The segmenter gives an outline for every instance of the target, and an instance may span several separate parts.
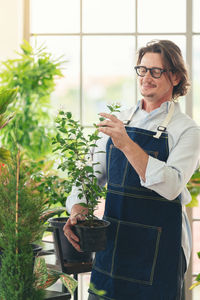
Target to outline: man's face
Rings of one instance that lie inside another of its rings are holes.
[[[138,76],[139,85],[141,94],[144,98],[144,102],[148,103],[155,104],[156,107],[159,107],[162,103],[166,101],[171,100],[172,96],[173,87],[173,83],[175,83],[173,79],[173,75],[171,75],[172,77],[172,83],[169,79],[166,72],[162,74],[160,78],[153,78],[148,70],[144,77],[142,77]],[[158,67],[159,68],[165,69],[165,67],[162,62],[161,55],[162,54],[156,53],[147,52],[142,58],[142,59],[139,65],[144,66],[148,68]]]

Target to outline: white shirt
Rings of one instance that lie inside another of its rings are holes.
[[[179,103],[175,103],[175,107],[173,116],[167,127],[169,150],[169,156],[166,162],[161,161],[149,155],[145,176],[146,180],[145,182],[140,178],[141,185],[156,192],[168,200],[174,200],[180,193],[183,207],[182,222],[182,245],[188,266],[190,257],[192,244],[191,233],[188,219],[185,210],[185,204],[188,204],[191,200],[191,196],[186,186],[191,177],[198,165],[200,157],[200,127],[189,117],[181,112]],[[139,101],[136,107],[120,112],[117,117],[121,120],[126,120],[133,116],[128,126],[135,127],[152,131],[156,131],[157,127],[161,125],[167,114],[169,109],[170,102],[165,102],[158,108],[149,113],[142,109],[142,101]],[[97,141],[98,151],[104,151],[104,153],[94,153],[93,161],[101,163],[95,166],[102,174],[97,174],[98,180],[100,185],[105,185],[107,180],[106,175],[106,145],[109,137],[102,133],[102,138]],[[84,199],[79,199],[77,196],[79,191],[74,187],[70,196],[67,198],[66,205],[68,212],[70,212],[73,205],[84,201]]]

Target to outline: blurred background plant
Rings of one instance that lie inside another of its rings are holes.
[[[9,124],[9,123],[12,119],[14,114],[8,114],[7,111],[9,105],[15,100],[17,93],[17,88],[13,89],[7,89],[1,88],[0,91],[0,130],[2,130],[5,126]],[[6,162],[10,161],[11,157],[10,152],[9,150],[4,148],[5,147],[0,147],[0,168],[3,167]],[[0,171],[1,173],[1,168]]]
[[[187,207],[191,207],[198,206],[199,204],[198,197],[200,194],[200,166],[195,172],[188,183],[187,187],[189,190],[192,198],[191,202],[187,205]]]
[[[51,101],[50,96],[55,87],[55,79],[62,76],[62,66],[65,62],[62,57],[54,58],[51,54],[47,52],[46,47],[42,46],[33,48],[26,40],[21,46],[21,53],[17,53],[18,57],[14,59],[9,59],[1,63],[0,72],[0,84],[5,89],[9,89],[18,88],[16,99],[10,105],[8,111],[11,115],[15,113],[15,117],[7,127],[2,130],[2,142],[7,149],[11,150],[14,156],[17,148],[20,148],[21,157],[29,167],[29,173],[34,179],[36,189],[46,195],[46,199],[51,207],[51,205],[65,206],[66,193],[63,187],[63,180],[54,167],[55,163],[51,149],[51,139],[55,134],[55,129],[53,123],[53,114],[51,110]]]
[[[55,85],[55,76],[62,77],[61,66],[63,62],[60,58],[54,58],[46,51],[45,47],[41,46],[35,49],[25,40],[21,47],[21,53],[17,53],[19,57],[15,59],[9,59],[2,63],[0,74],[1,85],[7,89],[12,88],[18,88],[18,92],[16,100],[9,108],[9,111],[14,111],[16,115],[13,121],[4,131],[3,141],[6,146],[12,149],[14,140],[24,149],[27,150],[26,155],[31,158],[36,159],[40,158],[49,153],[50,149],[50,143],[49,141],[53,130],[52,119],[50,112],[50,95],[54,89]]]
[[[26,179],[26,175],[24,168],[20,168],[23,171],[19,173],[19,160],[17,162],[13,162],[6,165],[1,173],[0,180],[0,204],[1,208],[0,213],[0,242],[1,252],[0,291],[0,298],[8,300],[27,299],[43,299],[42,293],[34,288],[33,263],[33,252],[32,243],[41,238],[43,231],[44,224],[39,220],[44,207],[43,199],[40,194],[33,189],[31,185],[27,184]]]

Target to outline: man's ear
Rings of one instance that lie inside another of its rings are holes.
[[[171,78],[173,85],[173,86],[177,86],[179,84],[180,80],[180,76],[176,73],[172,73]]]

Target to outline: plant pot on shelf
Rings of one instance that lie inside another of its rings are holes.
[[[63,228],[68,219],[68,217],[60,217],[56,218],[50,218],[48,221],[53,229],[53,233],[55,250],[57,258],[61,261],[61,267],[63,263],[76,263],[81,262],[79,263],[87,262],[91,262],[93,258],[93,253],[91,252],[78,252],[71,244],[68,240],[66,236],[64,235]]]
[[[110,222],[106,220],[95,219],[91,221],[80,221],[75,225],[74,226],[74,233],[78,236],[80,241],[79,244],[82,251],[90,251],[95,252],[104,250],[106,248],[107,238],[107,229],[110,224]]]

